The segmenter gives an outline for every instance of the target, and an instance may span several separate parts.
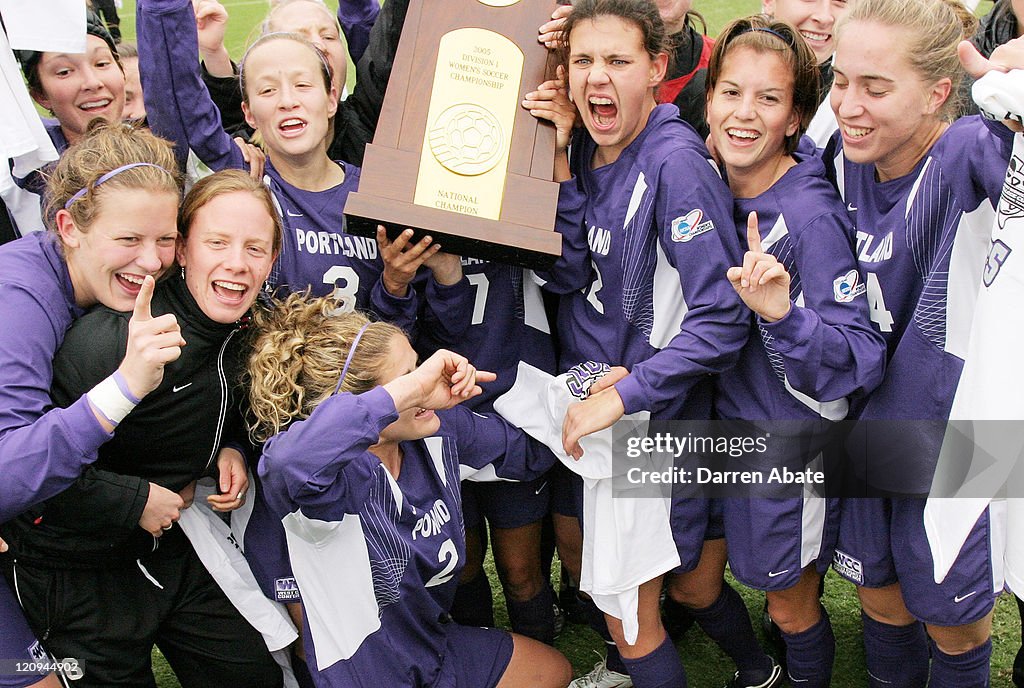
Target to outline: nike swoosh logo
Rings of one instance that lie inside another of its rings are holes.
[[[303,214],[299,213],[294,213],[289,210],[286,210],[286,212],[287,216],[292,217],[303,217]]]
[[[963,596],[959,596],[954,597],[954,603],[959,603],[968,598],[976,594],[978,591],[973,591]]]
[[[544,490],[548,483],[546,481],[535,491],[535,495],[538,495]]]
[[[176,393],[192,385],[193,383],[191,382],[184,385],[178,386],[174,386],[172,389],[172,393]]]
[[[768,576],[769,578],[773,578],[784,574],[789,572],[789,569],[777,572],[768,571]]]
[[[859,209],[851,203],[849,204],[848,204],[847,208],[849,212],[855,212]]]

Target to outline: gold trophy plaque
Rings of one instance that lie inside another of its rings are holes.
[[[561,238],[554,230],[558,191],[553,179],[554,127],[536,119],[520,106],[523,96],[548,78],[548,51],[536,41],[536,28],[548,18],[556,4],[534,0],[446,0],[442,3],[411,0],[374,141],[367,146],[358,191],[349,195],[345,210],[348,232],[371,236],[382,223],[392,238],[408,226],[416,230],[416,238],[429,233],[447,252],[533,267],[548,267],[561,252]]]

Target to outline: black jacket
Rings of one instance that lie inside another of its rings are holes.
[[[137,525],[149,495],[149,482],[176,492],[204,474],[216,475],[216,456],[222,445],[238,443],[244,437],[235,391],[240,369],[241,339],[238,324],[225,325],[213,322],[203,314],[179,275],[175,274],[158,285],[152,300],[152,314],[175,313],[186,343],[178,360],[166,366],[162,384],[145,398],[118,426],[111,441],[101,447],[98,461],[67,491],[41,504],[0,528],[14,555],[24,560],[53,567],[99,567],[129,563],[171,541],[166,535],[158,541]],[[130,315],[100,307],[83,316],[70,328],[54,362],[53,399],[58,406],[68,406],[117,369],[125,354]]]
[[[985,57],[990,57],[993,50],[997,47],[1017,37],[1018,27],[1017,19],[1012,10],[1012,6],[1009,0],[997,0],[991,11],[982,18],[978,29],[971,41]]]

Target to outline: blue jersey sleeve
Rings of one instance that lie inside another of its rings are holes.
[[[629,375],[615,385],[628,415],[645,409],[655,413],[672,401],[683,398],[702,376],[718,372],[732,365],[746,341],[750,326],[750,316],[726,278],[727,268],[737,263],[740,251],[732,220],[732,200],[730,192],[707,159],[692,150],[681,150],[668,155],[662,164],[655,201],[655,221],[658,231],[659,248],[675,271],[687,309],[678,332],[661,350],[633,367]]]
[[[867,394],[880,384],[884,371],[885,341],[870,323],[863,277],[859,271],[852,244],[852,229],[848,215],[830,212],[817,217],[802,227],[794,248],[796,267],[801,282],[803,305],[794,305],[785,318],[773,323],[761,322],[761,326],[773,337],[774,349],[783,356],[787,379],[793,388],[817,400],[832,401],[855,394]]]
[[[976,116],[962,118],[952,125],[943,143],[947,144],[941,154],[945,170],[959,170],[958,174],[946,174],[946,180],[964,209],[969,211],[979,206],[984,199],[988,199],[994,207],[999,202],[1007,166],[1012,154],[1014,134],[1004,124]]]
[[[411,283],[405,296],[401,297],[394,296],[385,288],[382,278],[378,278],[372,288],[370,295],[370,304],[373,311],[383,320],[391,323],[408,333],[413,331],[416,323],[419,297],[414,287]]]
[[[508,422],[496,413],[483,414],[458,406],[443,413],[443,424],[454,426],[462,478],[477,481],[484,481],[501,479],[527,481],[540,477],[554,465],[556,459],[548,448]]]
[[[585,288],[590,282],[592,273],[587,233],[584,220],[584,214],[587,200],[586,195],[579,186],[579,180],[575,177],[560,183],[556,221],[556,229],[562,237],[562,253],[549,270],[536,270],[536,275],[544,283],[543,287],[550,292],[562,294]]]
[[[259,466],[259,473],[269,505],[279,518],[299,508],[307,518],[328,521],[341,520],[345,514],[357,513],[366,496],[372,472],[381,466],[379,460],[361,461],[370,446],[378,442],[381,430],[398,418],[393,401],[387,391],[380,387],[360,395],[343,393],[332,396],[321,403],[306,420],[297,421],[267,442]]]
[[[421,334],[429,330],[429,339],[438,345],[431,350],[439,348],[459,350],[458,346],[472,323],[476,290],[465,276],[455,285],[440,285],[429,273],[425,278],[422,319],[420,324]]]
[[[359,62],[369,43],[371,30],[381,9],[380,4],[377,0],[340,0],[338,10],[338,20],[345,37],[349,53],[353,62]]]
[[[54,330],[48,313],[55,305],[40,302],[34,294],[16,285],[0,284],[0,319],[5,325],[0,331],[0,394],[0,468],[3,472],[6,487],[0,491],[0,521],[8,520],[33,505],[63,491],[79,477],[85,467],[96,460],[99,447],[111,438],[96,418],[86,397],[80,397],[66,408],[53,408],[50,392],[52,377],[52,360],[65,333]]]
[[[198,57],[198,42],[194,11],[190,0],[140,0],[137,5],[136,23],[139,51],[139,65],[149,125],[155,133],[174,142],[178,159],[183,168],[190,148],[211,169],[246,168],[241,152],[223,129],[220,115],[202,79]]]
[[[473,306],[473,289],[465,278],[454,285],[442,285],[436,282],[429,269],[422,266],[403,297],[395,297],[384,286],[382,277],[377,280],[371,294],[372,308],[380,317],[402,329],[414,341],[422,328],[428,328],[447,342],[456,342],[469,325]],[[451,348],[454,344],[446,342],[445,347]]]

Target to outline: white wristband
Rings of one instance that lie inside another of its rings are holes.
[[[141,400],[135,397],[131,392],[125,380],[119,371],[115,371],[113,374],[103,380],[87,393],[87,397],[94,408],[115,427],[135,408]]]

